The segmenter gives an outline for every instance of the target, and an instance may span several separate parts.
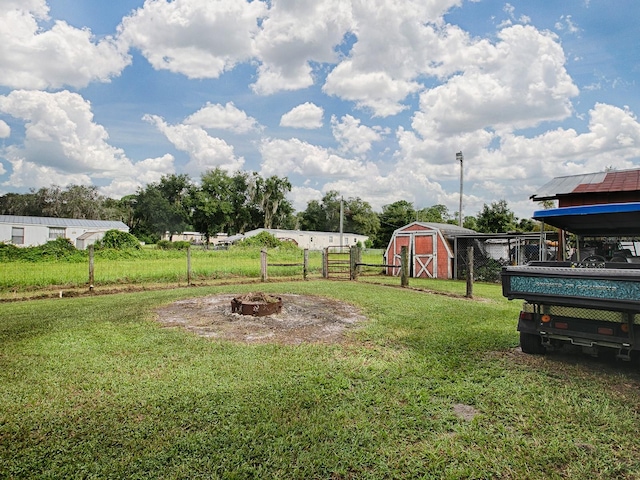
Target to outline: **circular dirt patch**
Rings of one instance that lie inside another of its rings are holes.
[[[366,319],[357,308],[351,305],[328,298],[291,294],[279,295],[282,299],[282,311],[276,314],[258,317],[232,313],[231,302],[235,295],[228,294],[180,300],[158,310],[159,321],[166,327],[181,327],[202,336],[245,343],[272,343],[289,344],[312,343],[337,343],[344,339],[345,330]]]

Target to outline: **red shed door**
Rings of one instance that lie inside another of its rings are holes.
[[[411,270],[410,275],[416,278],[420,277],[427,278],[437,278],[437,234],[433,231],[411,231],[396,234],[393,239],[393,244],[392,248],[393,256],[390,263],[395,266],[392,269],[392,274],[396,276],[400,275],[401,271],[401,247],[406,246],[408,250],[409,260],[409,265]]]
[[[427,231],[425,232],[414,232],[412,241],[413,263],[413,277],[417,278],[421,277],[428,278],[437,278],[437,235],[435,231]]]
[[[391,250],[393,254],[390,264],[395,266],[392,269],[392,274],[395,276],[399,276],[401,273],[401,251],[403,246],[406,246],[408,250],[408,254],[411,255],[412,237],[412,233],[397,233],[393,238],[393,244]]]

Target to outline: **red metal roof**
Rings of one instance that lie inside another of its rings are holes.
[[[640,170],[630,170],[626,171],[615,171],[607,172],[604,181],[601,183],[579,184],[571,193],[607,193],[612,192],[635,191],[640,190]]]
[[[535,194],[530,197],[532,200],[537,201],[554,199],[564,195],[590,193],[602,193],[623,192],[640,191],[640,169],[632,169],[634,170],[612,171],[597,173],[585,174],[555,178],[546,184]]]

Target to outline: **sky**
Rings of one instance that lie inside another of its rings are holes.
[[[640,28],[640,3],[636,0],[497,1],[483,0],[0,0],[0,195],[52,186],[95,185],[103,195],[118,199],[168,174],[188,174],[197,184],[203,172],[216,168],[287,177],[293,186],[288,198],[298,212],[331,190],[369,202],[375,211],[398,200],[410,201],[417,210],[443,203],[452,215],[459,210],[461,168],[455,153],[463,153],[463,215],[476,215],[484,206],[504,199],[518,218],[528,218],[541,207],[529,198],[552,177],[640,167]]]

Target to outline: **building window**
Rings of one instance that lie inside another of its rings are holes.
[[[349,241],[349,238],[347,237],[345,237],[344,242],[345,245],[348,245]]]
[[[12,227],[12,240],[11,240],[13,244],[21,245],[24,244],[24,228],[20,227]]]
[[[329,236],[329,243],[333,243],[333,236]]]
[[[49,227],[49,240],[54,240],[58,238],[65,238],[65,228],[55,227]]]

